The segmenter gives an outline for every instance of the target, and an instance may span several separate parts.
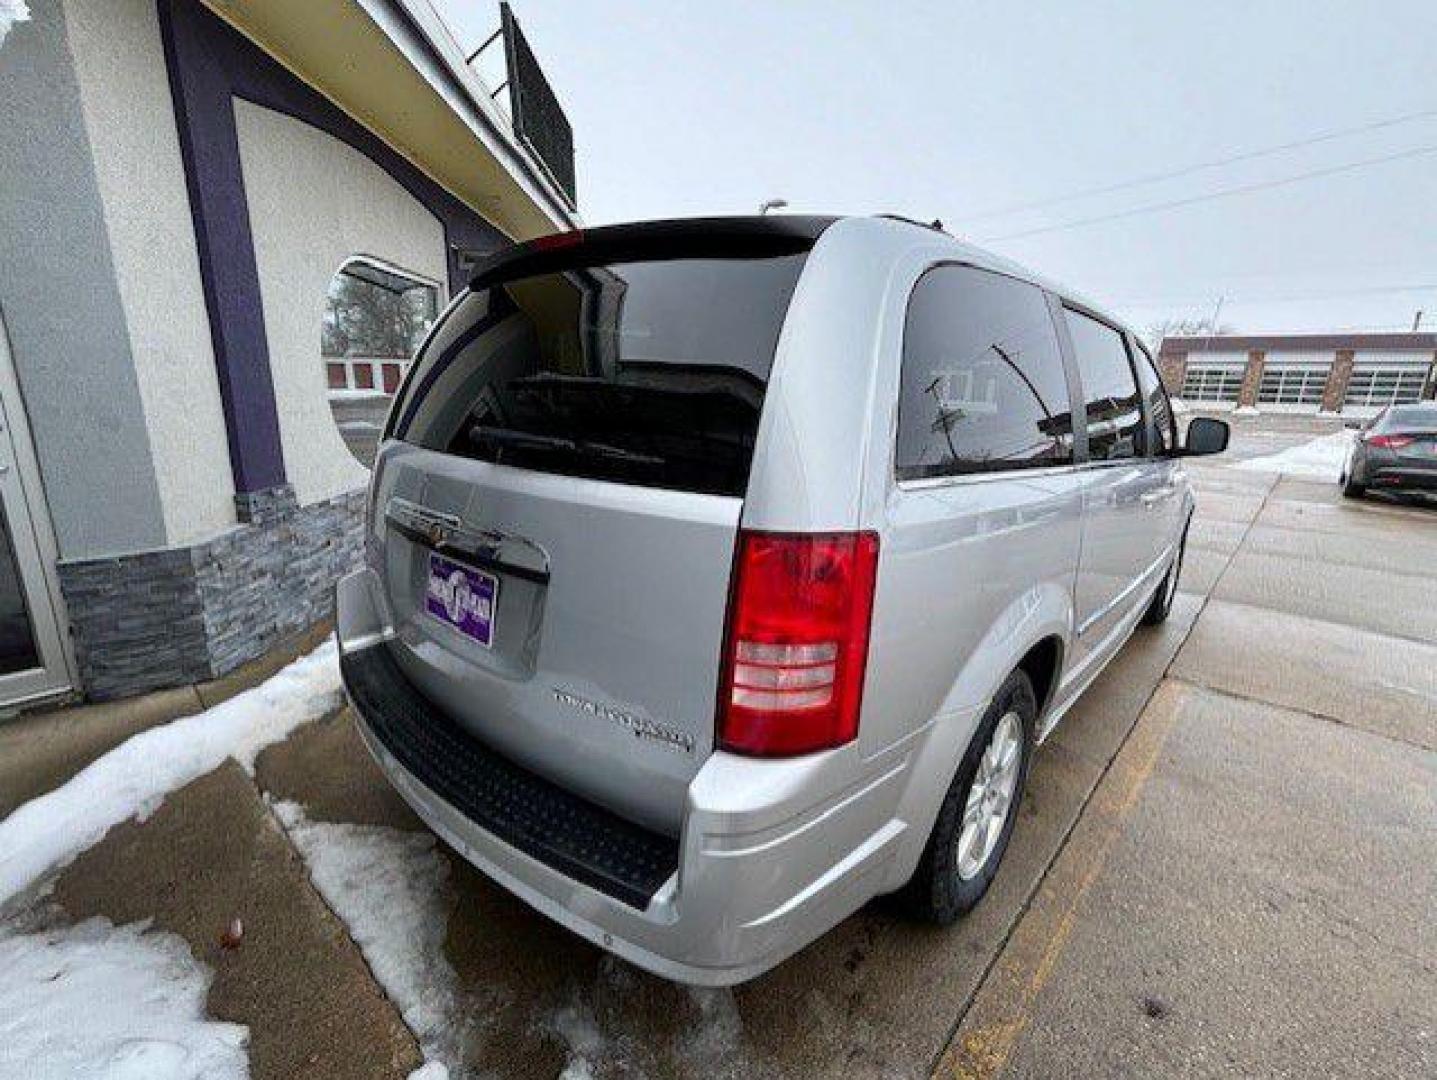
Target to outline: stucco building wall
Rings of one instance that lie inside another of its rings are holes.
[[[332,276],[348,258],[360,254],[378,258],[437,284],[443,293],[447,274],[444,230],[437,218],[378,165],[340,140],[301,121],[237,98],[234,104],[244,180],[250,214],[286,474],[301,507],[364,487],[369,475],[345,446],[329,410],[320,345],[324,301]]]
[[[163,547],[166,527],[130,335],[68,33],[66,14],[57,0],[33,0],[31,21],[19,24],[6,39],[0,65],[0,102],[4,103],[4,122],[0,124],[0,162],[5,163],[0,192],[0,301],[61,559],[78,559]]]
[[[80,104],[93,155],[98,185],[165,524],[165,542],[170,546],[207,539],[235,524],[234,492],[217,376],[199,271],[195,236],[154,0],[65,0],[64,6],[79,87]]]

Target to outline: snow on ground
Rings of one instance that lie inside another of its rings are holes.
[[[1356,436],[1353,431],[1342,430],[1272,454],[1248,459],[1237,463],[1232,467],[1248,470],[1280,473],[1307,478],[1337,482]]]
[[[594,981],[572,985],[566,1001],[539,1017],[538,1028],[564,1043],[569,1055],[558,1080],[593,1080],[597,1075],[666,1073],[678,1062],[685,1075],[727,1080],[771,1073],[776,1070],[753,1056],[743,1039],[742,1022],[732,989],[690,987],[686,991],[696,1015],[668,1045],[657,1044],[645,1020],[645,1010],[626,1007],[624,999],[641,990],[642,982],[636,968],[612,954],[601,957]]]
[[[288,801],[275,803],[274,810],[306,862],[313,883],[358,944],[370,968],[415,1035],[428,1061],[409,1080],[446,1080],[446,1064],[460,1062],[465,1038],[474,1018],[461,1007],[457,976],[443,952],[449,907],[448,862],[437,852],[435,836],[379,826],[309,822],[298,804]]]
[[[248,1031],[244,1026],[205,1019],[205,1006],[211,972],[193,959],[183,939],[167,933],[148,932],[145,922],[117,928],[104,919],[96,917],[73,926],[36,933],[10,934],[0,929],[0,1076],[38,1080],[71,1080],[80,1076],[121,1080],[244,1080],[248,1074],[246,1046]]]
[[[19,807],[0,823],[0,908],[51,870],[61,867],[101,839],[110,828],[131,818],[146,819],[169,793],[211,771],[232,756],[251,773],[256,755],[266,746],[284,739],[295,727],[331,712],[340,703],[336,647],[331,640],[283,669],[267,681],[211,709],[135,735],[91,764],[67,783]]]
[[[30,20],[30,13],[25,0],[0,0],[0,43],[1,45],[14,24]]]

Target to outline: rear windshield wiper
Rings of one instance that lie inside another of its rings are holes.
[[[600,457],[629,463],[659,466],[666,464],[665,458],[599,442],[546,435],[507,428],[476,424],[471,426],[468,433],[472,442],[500,447],[563,452]]]

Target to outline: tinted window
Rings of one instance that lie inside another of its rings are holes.
[[[954,265],[930,270],[916,285],[909,304],[904,336],[896,460],[899,479],[1069,464],[1072,460],[1072,428],[1068,391],[1054,324],[1044,295],[1039,288],[995,273]]]
[[[1097,461],[1130,458],[1141,452],[1143,420],[1139,394],[1125,344],[1121,335],[1111,327],[1079,312],[1065,308],[1085,396],[1090,459]]]
[[[1169,399],[1156,366],[1150,354],[1139,344],[1136,355],[1140,387],[1148,403],[1147,435],[1144,444],[1145,453],[1155,455],[1172,450],[1175,445],[1175,433],[1174,420]]]
[[[1386,411],[1379,419],[1378,425],[1385,431],[1398,432],[1437,432],[1437,407],[1409,407],[1396,407]]]
[[[762,258],[686,259],[585,266],[503,282],[467,295],[426,346],[394,415],[396,436],[430,449],[545,472],[699,492],[742,495],[746,487],[759,418],[780,329],[806,256],[786,255]]]

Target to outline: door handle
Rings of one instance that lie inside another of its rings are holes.
[[[1150,509],[1165,501],[1168,496],[1167,491],[1158,491],[1156,492],[1147,492],[1140,495],[1139,500],[1145,509]]]

